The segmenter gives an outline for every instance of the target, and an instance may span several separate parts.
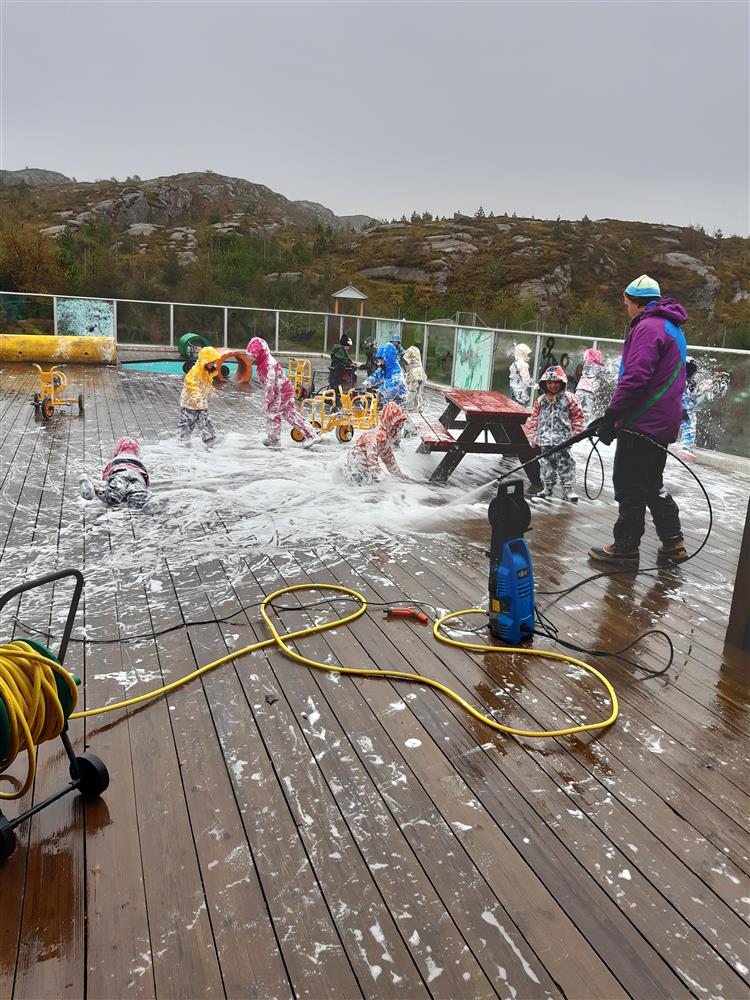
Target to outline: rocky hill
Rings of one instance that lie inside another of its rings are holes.
[[[368,313],[422,319],[476,311],[487,324],[517,326],[545,322],[550,327],[605,336],[622,330],[621,289],[635,276],[646,271],[659,279],[665,292],[683,300],[691,313],[691,338],[750,347],[750,284],[747,239],[708,235],[699,228],[606,220],[547,221],[485,214],[438,219],[426,214],[388,223],[361,216],[340,217],[316,202],[292,201],[262,185],[209,172],[186,173],[147,180],[76,182],[48,170],[4,171],[0,193],[0,280],[9,290],[42,290],[303,309],[329,309],[331,291],[351,281],[369,295]]]

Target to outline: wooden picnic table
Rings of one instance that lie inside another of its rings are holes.
[[[530,444],[523,426],[532,412],[499,392],[478,390],[445,389],[444,394],[447,405],[439,420],[421,417],[413,422],[422,439],[418,452],[445,451],[445,456],[433,472],[430,481],[445,482],[467,454],[494,454],[518,458],[519,462],[526,462],[539,455],[540,449]],[[534,461],[524,470],[533,486],[541,487],[541,479],[538,461]],[[460,430],[459,434],[453,435],[453,430]]]

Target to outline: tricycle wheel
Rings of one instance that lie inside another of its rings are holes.
[[[294,396],[295,400],[299,400],[304,398],[303,393],[303,388],[299,385],[295,385],[294,390]]]
[[[109,776],[107,768],[101,759],[92,753],[84,753],[83,755],[76,757],[75,768],[77,772],[78,788],[84,799],[93,800],[97,798],[105,791],[109,784]],[[71,765],[71,777],[76,780],[74,769]]]
[[[16,846],[16,837],[14,831],[9,822],[4,816],[0,815],[0,864],[10,857],[14,851]]]
[[[298,427],[293,427],[290,433],[292,438],[295,442],[300,443],[305,440],[305,436],[303,432]]]
[[[37,391],[33,393],[32,401],[34,406],[35,411],[38,412],[40,407],[41,399],[41,393]]]
[[[42,416],[44,420],[48,421],[52,419],[54,412],[54,406],[52,398],[46,395],[41,401],[40,410]]]
[[[82,414],[84,411],[84,398],[83,394],[79,394],[78,399],[79,414]]]
[[[350,424],[341,424],[336,429],[336,436],[340,443],[345,443],[351,441],[354,435],[354,427]]]
[[[194,365],[190,362],[187,361],[183,363],[183,372],[186,373],[190,371],[193,366]]]
[[[53,373],[53,384],[56,388],[61,388],[64,384],[63,376],[58,373]]]
[[[322,429],[322,426],[320,421],[315,418],[314,417],[311,421],[312,426],[316,429]]]

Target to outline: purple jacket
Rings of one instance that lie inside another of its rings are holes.
[[[641,432],[664,444],[675,442],[679,432],[682,409],[682,396],[686,380],[685,366],[686,340],[681,328],[687,319],[687,311],[672,298],[663,298],[647,306],[641,314],[634,319],[624,345],[618,384],[609,409],[617,418],[617,426],[625,426]]]

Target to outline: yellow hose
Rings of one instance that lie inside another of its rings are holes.
[[[616,694],[608,679],[593,667],[566,654],[520,647],[505,647],[464,642],[450,638],[440,630],[451,619],[471,614],[486,614],[479,609],[469,609],[444,615],[434,623],[433,634],[438,641],[460,649],[484,652],[517,653],[554,659],[578,666],[596,677],[604,685],[613,709],[606,720],[553,730],[524,730],[506,726],[479,711],[445,685],[433,679],[413,672],[334,666],[305,657],[289,647],[289,642],[334,628],[339,628],[359,618],[367,609],[366,598],[355,590],[340,585],[307,583],[282,588],[267,596],[260,605],[261,614],[271,634],[270,638],[229,653],[174,681],[147,693],[105,706],[71,714],[70,719],[82,719],[131,707],[171,692],[221,665],[260,649],[276,646],[292,659],[306,666],[333,673],[408,681],[431,687],[455,702],[476,719],[495,731],[528,738],[557,737],[607,728],[616,720],[619,710]],[[58,736],[65,722],[51,671],[63,674],[71,687],[74,707],[77,690],[69,674],[57,664],[37,653],[23,641],[0,646],[0,699],[5,702],[11,722],[11,749],[0,763],[0,770],[12,761],[23,744],[29,753],[29,774],[20,792],[4,794],[1,798],[17,798],[27,790],[33,780],[36,762],[34,745]],[[350,614],[329,622],[281,635],[266,610],[275,599],[287,594],[307,590],[333,591],[354,597],[361,605]]]

